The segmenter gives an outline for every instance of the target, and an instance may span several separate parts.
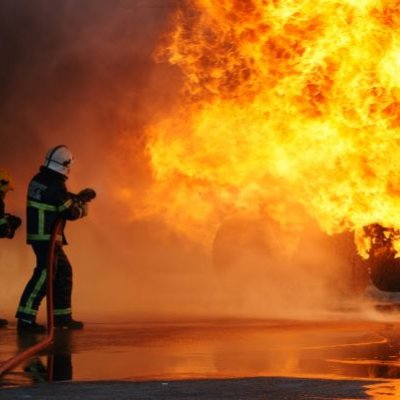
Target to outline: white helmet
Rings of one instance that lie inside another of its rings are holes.
[[[50,149],[48,152],[47,152],[43,166],[44,166],[65,176],[69,176],[68,175],[70,171],[70,166],[73,160],[72,154],[70,150],[64,145],[60,145]]]

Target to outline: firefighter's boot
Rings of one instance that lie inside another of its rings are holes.
[[[55,318],[54,325],[57,328],[61,329],[78,330],[83,329],[84,325],[83,322],[72,319],[72,317],[68,317],[70,318],[61,318],[59,319]]]
[[[19,319],[18,320],[17,326],[17,330],[18,332],[37,333],[44,333],[47,331],[46,330],[45,326],[37,324],[36,322]]]

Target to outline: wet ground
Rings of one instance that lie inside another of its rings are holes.
[[[219,321],[195,323],[88,324],[83,331],[57,331],[53,349],[29,360],[4,376],[1,382],[0,399],[58,398],[79,399],[85,391],[84,399],[133,399],[214,399],[373,399],[377,400],[394,399],[400,394],[400,383],[396,382],[400,375],[400,314],[396,312],[377,321],[351,319],[330,321]],[[38,341],[42,336],[17,334],[13,325],[0,331],[0,359],[4,361]]]

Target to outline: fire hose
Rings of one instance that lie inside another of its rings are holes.
[[[52,231],[47,260],[46,299],[47,321],[47,335],[45,339],[33,346],[16,355],[0,365],[0,377],[15,367],[23,361],[28,359],[48,347],[53,343],[54,335],[53,297],[53,282],[55,258],[56,241],[58,232],[61,230],[62,219],[57,219],[55,223]]]

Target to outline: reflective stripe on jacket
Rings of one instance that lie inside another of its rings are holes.
[[[31,244],[38,242],[49,241],[51,238],[52,229],[56,220],[61,217],[64,220],[74,220],[80,218],[83,214],[82,206],[79,202],[74,194],[68,192],[65,183],[66,177],[46,167],[41,167],[39,172],[31,181],[28,188],[27,211],[27,242]],[[60,236],[56,240],[66,245],[64,233],[65,222]]]

